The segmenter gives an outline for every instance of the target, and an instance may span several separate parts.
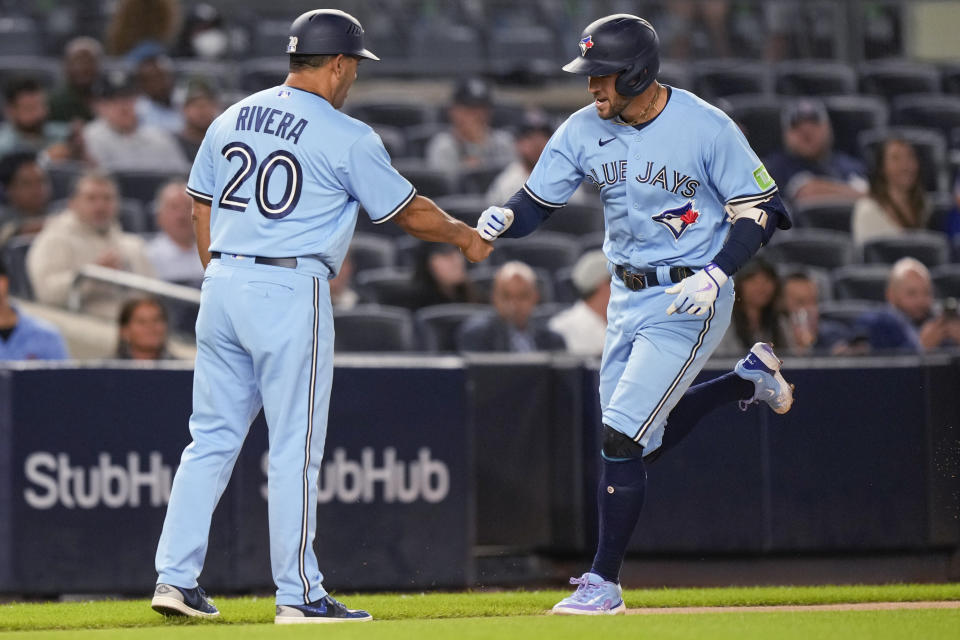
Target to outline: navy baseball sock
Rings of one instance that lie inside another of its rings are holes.
[[[599,514],[599,542],[591,571],[612,582],[619,582],[619,573],[629,540],[635,528],[641,512],[645,495],[646,473],[643,461],[639,458],[620,458],[612,459],[602,456],[603,464],[598,492]]]
[[[755,390],[754,382],[739,377],[736,373],[730,372],[719,377],[689,388],[669,416],[661,446],[658,450],[652,453],[648,462],[652,462],[657,457],[683,440],[706,414],[723,405],[738,400],[751,398]]]

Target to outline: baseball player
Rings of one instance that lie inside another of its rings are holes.
[[[598,548],[590,571],[570,581],[579,588],[553,608],[555,613],[591,615],[624,613],[618,571],[642,507],[646,480],[645,465],[679,442],[707,411],[738,398],[743,406],[763,400],[779,414],[790,410],[793,392],[780,373],[780,362],[768,344],[757,343],[731,373],[688,389],[729,326],[734,295],[732,275],[769,239],[775,229],[792,226],[775,185],[735,124],[722,112],[688,92],[657,83],[660,43],[651,24],[633,15],[617,14],[592,22],[580,36],[580,54],[563,70],[588,77],[588,88],[596,102],[572,114],[554,134],[524,186],[502,207],[491,207],[482,213],[477,226],[485,238],[525,236],[563,205],[585,179],[598,187],[604,203],[605,231],[604,249],[613,278],[599,388],[603,422],[599,500],[600,531]]]
[[[484,260],[493,248],[475,230],[445,214],[393,169],[379,137],[366,125],[340,113],[361,59],[378,60],[364,45],[361,23],[341,10],[316,10],[302,14],[292,23],[287,48],[290,72],[284,84],[254,94],[228,108],[208,129],[188,179],[187,191],[193,198],[198,247],[205,271],[197,330],[197,354],[190,430],[193,440],[181,455],[156,556],[158,582],[151,606],[163,614],[208,617],[220,615],[197,583],[206,552],[211,515],[229,479],[250,424],[263,406],[269,430],[268,506],[272,571],[276,586],[276,624],[371,620],[367,612],[350,610],[326,593],[313,547],[316,518],[318,476],[324,445],[333,366],[333,327],[328,282],[337,272],[349,246],[360,204],[375,223],[393,222],[419,239],[453,243],[472,261]]]

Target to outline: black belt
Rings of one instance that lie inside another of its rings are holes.
[[[289,257],[281,258],[259,257],[260,256],[254,258],[254,262],[257,264],[261,264],[287,268],[296,268],[298,263],[297,258]],[[221,259],[222,254],[218,251],[213,251],[210,255],[212,259]]]
[[[616,265],[615,270],[616,276],[621,279],[627,288],[636,291],[651,287],[669,284],[659,282],[656,270],[642,272],[632,271],[622,265]],[[675,266],[670,268],[669,272],[671,283],[678,283],[685,278],[693,275],[694,271],[691,267],[679,267]]]

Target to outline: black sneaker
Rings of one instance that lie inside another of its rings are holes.
[[[156,587],[151,605],[154,610],[166,616],[185,616],[207,618],[218,617],[220,614],[218,610],[207,597],[203,589],[198,586],[192,589],[187,589],[167,584],[159,583]]]
[[[276,609],[275,624],[296,624],[350,622],[364,622],[372,620],[372,616],[366,611],[349,609],[329,595],[327,595],[320,599],[305,605],[278,605]]]

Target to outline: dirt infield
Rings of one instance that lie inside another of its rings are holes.
[[[746,606],[712,607],[674,607],[630,608],[625,612],[629,615],[690,614],[748,612],[795,612],[818,611],[867,611],[917,609],[953,609],[960,608],[960,601],[927,601],[923,602],[887,602],[809,605]]]

